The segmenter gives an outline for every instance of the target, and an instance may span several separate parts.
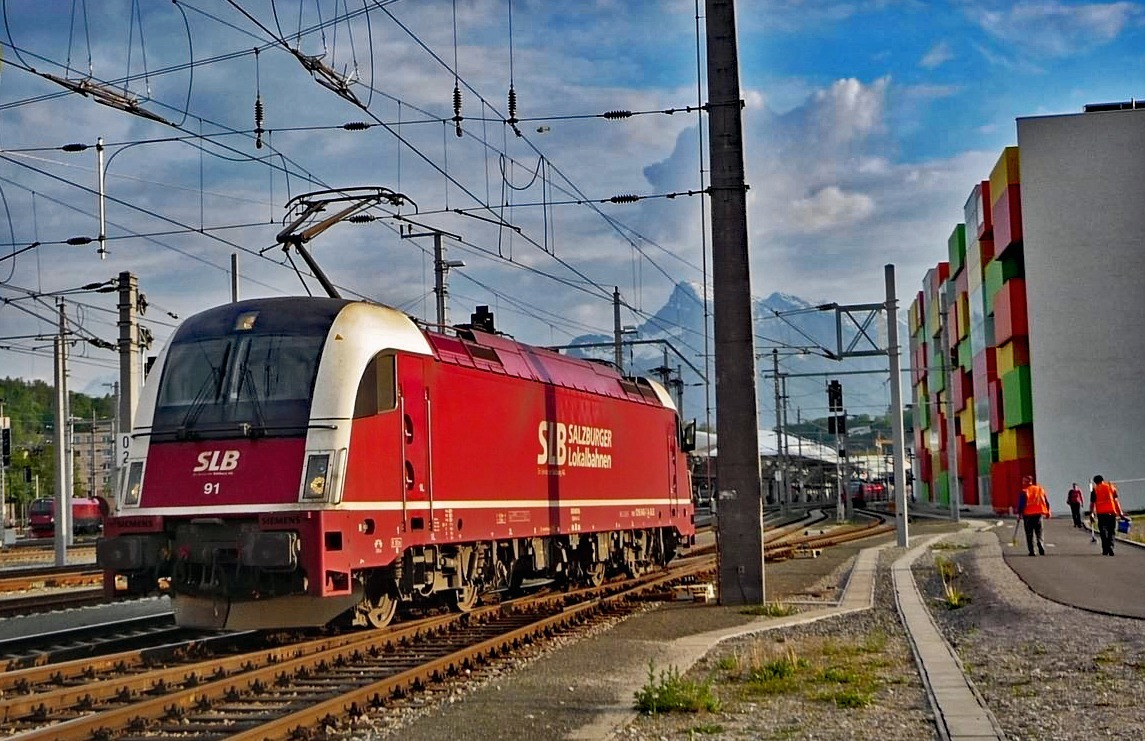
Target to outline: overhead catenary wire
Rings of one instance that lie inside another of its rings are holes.
[[[541,203],[535,205],[543,207],[551,207],[558,202],[557,199],[550,199],[546,198],[541,201]],[[323,20],[323,27],[328,27],[334,20],[327,18]],[[542,249],[546,249],[547,239],[543,240]],[[609,222],[612,223],[614,227],[619,224],[614,219]],[[586,284],[594,283],[594,281],[589,281],[586,276]],[[521,204],[520,207],[524,208],[531,204]],[[626,241],[632,238],[630,236],[626,237]],[[369,88],[373,89],[372,84]],[[558,172],[557,171],[554,167],[554,172]],[[576,200],[585,200],[583,199],[573,199]],[[453,66],[456,68],[456,64]],[[622,227],[624,225],[619,225]]]

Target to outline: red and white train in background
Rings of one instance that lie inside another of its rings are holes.
[[[613,367],[518,343],[493,332],[491,315],[479,309],[472,323],[449,333],[425,330],[400,311],[364,302],[304,297],[245,300],[212,309],[185,320],[158,359],[142,394],[121,493],[96,552],[109,589],[138,594],[168,588],[179,625],[235,629],[324,625],[332,621],[376,627],[389,623],[398,605],[444,601],[457,610],[470,610],[484,591],[518,588],[525,579],[550,578],[571,583],[598,583],[611,572],[637,573],[668,562],[680,546],[694,542],[694,514],[682,427],[669,393],[653,380],[624,377]]]

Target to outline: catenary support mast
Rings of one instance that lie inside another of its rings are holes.
[[[746,216],[746,191],[734,1],[730,0],[705,0],[712,219],[715,366],[718,448],[719,574],[720,600],[722,604],[755,604],[765,601],[761,491],[749,257]]]

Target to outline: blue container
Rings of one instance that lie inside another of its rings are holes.
[[[1127,520],[1119,520],[1117,528],[1119,533],[1124,534],[1128,534],[1130,530],[1131,526],[1131,521],[1126,519]]]

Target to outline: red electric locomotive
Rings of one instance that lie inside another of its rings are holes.
[[[614,367],[520,344],[495,333],[487,312],[452,333],[425,331],[398,310],[339,298],[252,299],[215,308],[185,320],[159,358],[143,391],[117,513],[108,520],[96,556],[109,581],[137,594],[168,588],[181,626],[238,629],[321,625],[336,620],[363,626],[385,626],[400,604],[443,600],[457,610],[471,610],[483,591],[518,588],[524,579],[549,578],[575,583],[597,583],[611,572],[640,572],[665,563],[695,535],[681,424],[668,392],[652,380],[622,377]]]

